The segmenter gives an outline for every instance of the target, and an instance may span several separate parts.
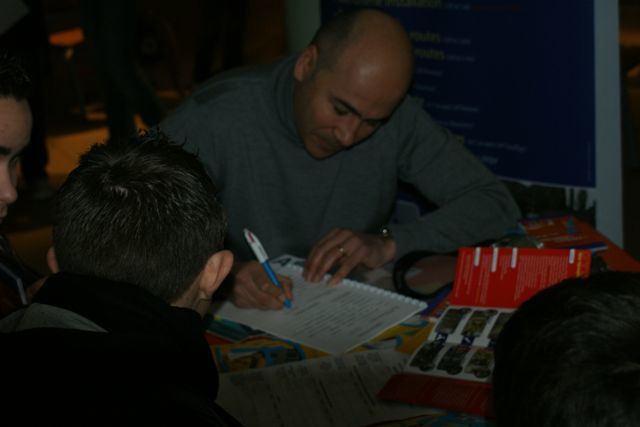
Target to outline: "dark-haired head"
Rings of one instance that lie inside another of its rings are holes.
[[[16,201],[18,196],[16,188],[17,178],[16,168],[21,154],[30,141],[32,126],[32,117],[31,110],[27,101],[31,86],[31,81],[17,60],[6,52],[0,52],[0,223],[7,214],[9,205]]]
[[[523,304],[506,323],[498,339],[495,351],[495,368],[493,380],[494,409],[498,426],[560,426],[582,427],[589,426],[623,426],[640,425],[640,273],[605,272],[583,279],[570,279],[540,292]]]
[[[216,189],[197,157],[168,140],[162,133],[152,132],[96,145],[81,157],[79,164],[59,190],[55,206],[53,241],[57,262],[60,270],[139,285],[172,304],[189,288],[212,255],[222,249],[227,225],[222,207],[215,197]]]
[[[0,98],[12,98],[19,101],[27,99],[31,95],[32,83],[23,66],[16,57],[12,56],[9,52],[4,51],[0,51]]]

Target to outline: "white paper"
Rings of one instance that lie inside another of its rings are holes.
[[[301,277],[300,257],[282,256],[270,262],[277,273],[289,276],[293,281],[293,293],[292,308],[275,311],[268,311],[253,309],[239,309],[229,302],[213,308],[213,314],[225,319],[237,322],[332,354],[340,354],[366,342],[390,327],[394,326],[427,307],[426,303],[361,283],[348,280],[331,288],[324,284],[327,278],[321,283],[308,283]]]
[[[381,401],[376,398],[377,393],[392,375],[401,371],[407,361],[407,355],[393,350],[374,350],[337,356],[312,359],[265,368],[224,374],[220,375],[220,386],[217,403],[239,420],[244,426],[307,426],[361,426],[379,422],[408,418],[442,411],[417,406]]]

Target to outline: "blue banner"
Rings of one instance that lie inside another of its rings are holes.
[[[554,2],[535,0],[507,1],[457,0],[321,0],[322,20],[340,11],[363,7],[374,7],[393,15],[404,24],[412,39],[416,56],[416,73],[411,93],[422,101],[424,108],[441,124],[449,129],[497,175],[504,178],[547,184],[595,188],[595,90],[594,57],[594,0],[566,0]]]

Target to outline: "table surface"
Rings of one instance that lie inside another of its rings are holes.
[[[542,235],[546,236],[545,247],[553,248],[570,247],[572,241],[577,244],[602,243],[606,244],[606,250],[602,250],[597,252],[610,270],[640,272],[640,262],[634,258],[589,224],[585,222],[570,216],[559,217],[529,221],[533,226],[525,227],[525,229],[530,228],[527,233],[534,236],[538,236]],[[548,225],[546,229],[544,225],[545,221]]]
[[[315,349],[253,331],[241,325],[209,318],[207,337],[220,372],[224,373],[266,367],[296,361],[326,356],[326,354]],[[565,232],[581,242],[593,242],[606,244],[606,249],[597,252],[609,269],[614,270],[640,272],[640,263],[587,223],[571,217],[559,217],[548,221],[554,221],[555,233]],[[377,349],[392,348],[404,353],[411,354],[426,340],[434,323],[434,318],[430,315],[424,315],[418,322],[414,319],[391,328],[370,342],[353,350],[355,352]],[[439,414],[390,423],[383,425],[411,426],[472,425],[477,426],[490,425],[490,422],[478,416],[445,412]],[[386,269],[380,269],[363,277],[371,279],[369,283],[389,289],[391,272],[388,265]],[[562,243],[554,243],[552,239],[545,243],[545,247],[563,247]],[[231,341],[220,336],[234,337]]]

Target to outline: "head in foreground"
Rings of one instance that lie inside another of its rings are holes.
[[[212,295],[228,272],[233,261],[232,253],[223,249],[226,221],[222,206],[215,198],[216,188],[196,156],[185,151],[160,132],[151,132],[120,140],[111,140],[103,144],[97,144],[81,157],[78,167],[72,171],[58,192],[54,213],[53,246],[47,257],[52,271],[65,271],[138,285],[170,304],[193,309],[204,315]]]
[[[640,287],[640,273],[605,272],[583,279],[569,279],[540,292],[522,305],[507,322],[498,338],[495,350],[495,368],[493,380],[494,410],[498,426],[581,426],[621,426],[640,425]]]

